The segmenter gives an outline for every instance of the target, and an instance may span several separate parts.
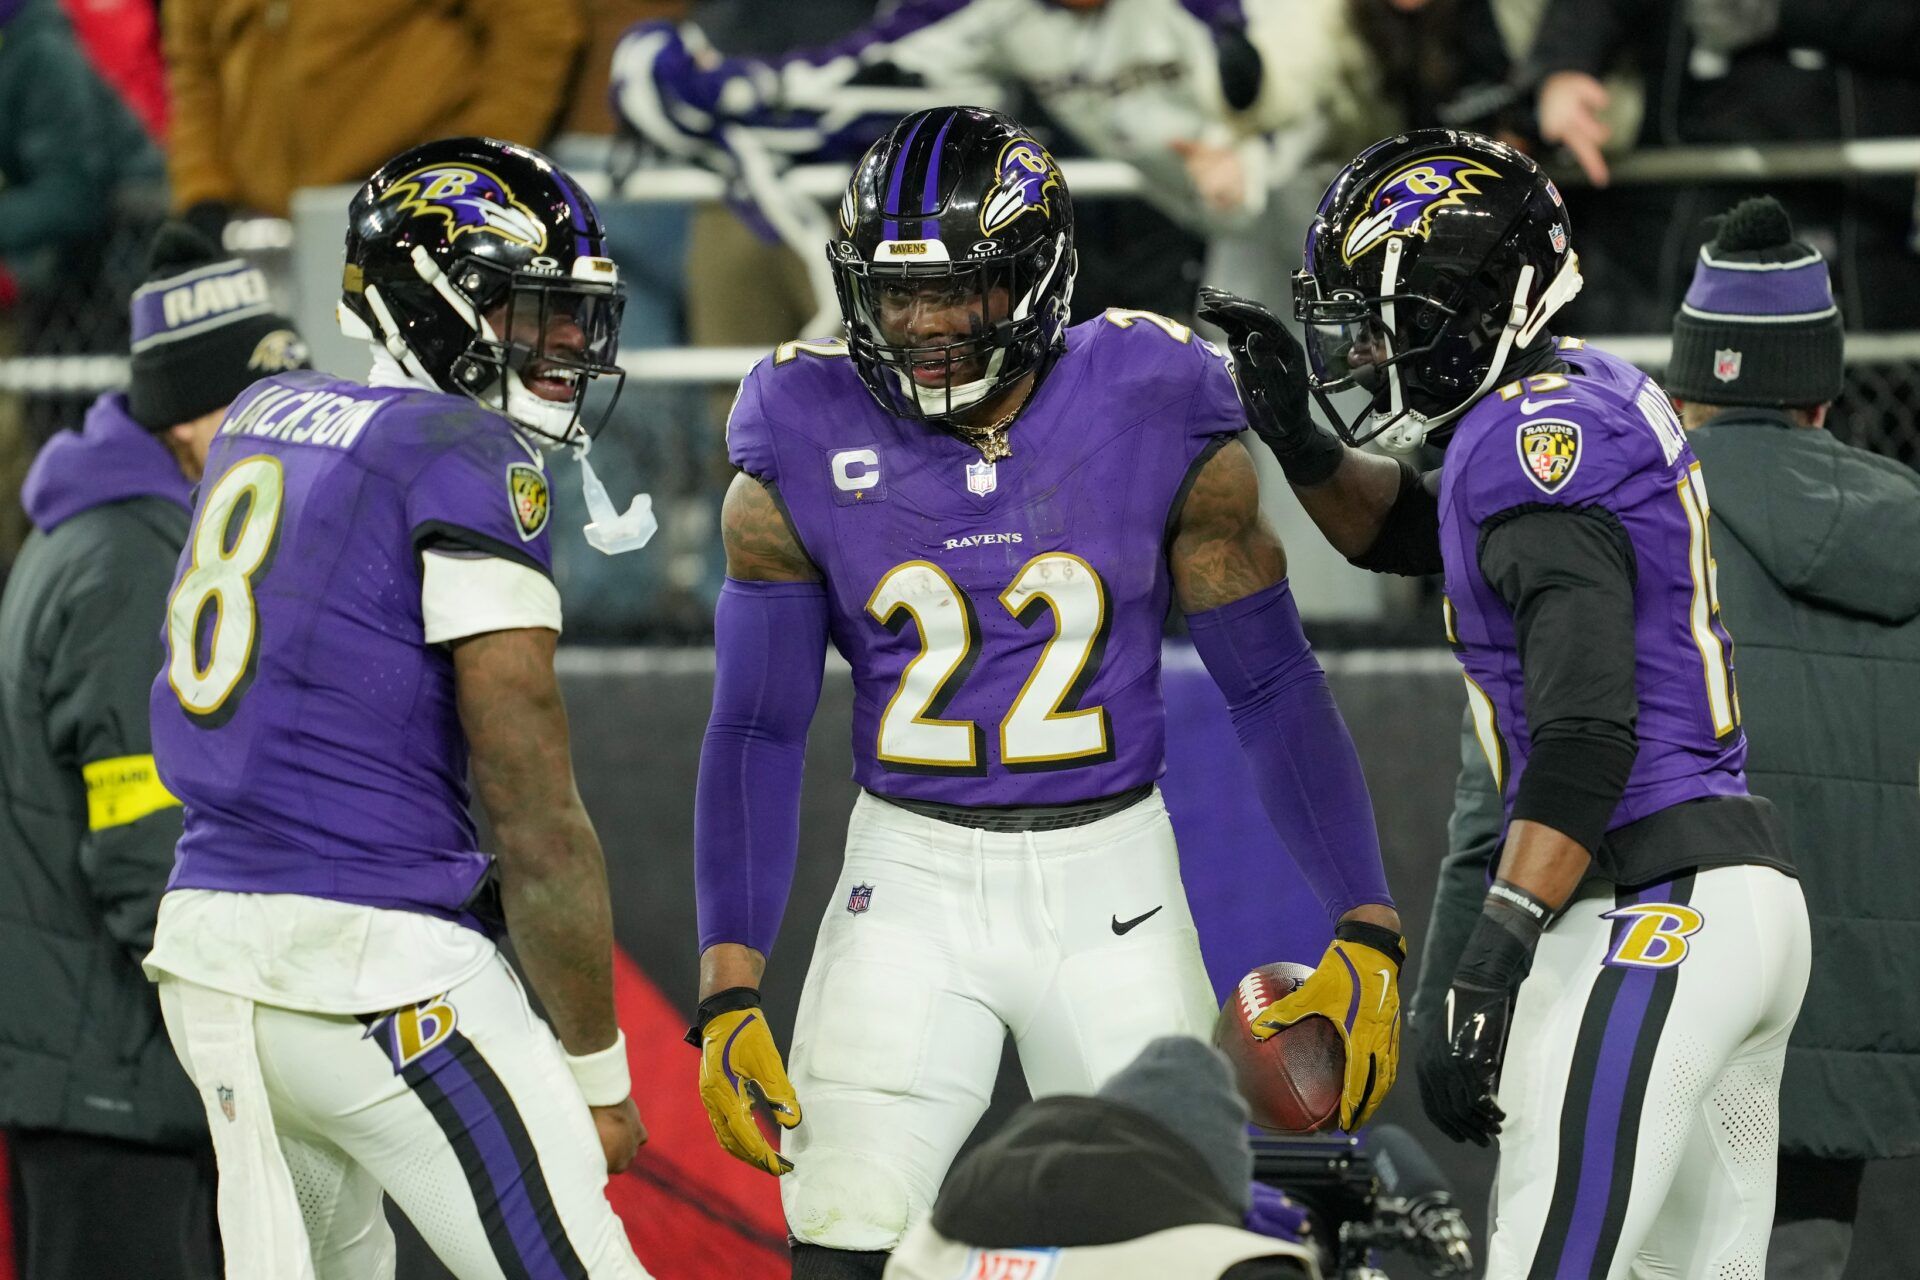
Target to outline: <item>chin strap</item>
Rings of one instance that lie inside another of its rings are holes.
[[[1393,391],[1389,425],[1375,435],[1382,448],[1392,454],[1408,453],[1423,443],[1430,432],[1455,420],[1480,400],[1502,376],[1512,351],[1526,348],[1544,328],[1548,320],[1578,294],[1584,283],[1576,254],[1571,252],[1530,312],[1525,302],[1534,279],[1534,267],[1522,267],[1508,313],[1487,371],[1474,391],[1449,412],[1429,418],[1410,410],[1400,410],[1398,370],[1389,368]]]

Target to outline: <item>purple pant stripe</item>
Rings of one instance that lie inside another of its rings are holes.
[[[1588,1102],[1578,1184],[1572,1216],[1556,1274],[1557,1280],[1586,1280],[1591,1273],[1614,1180],[1619,1141],[1637,1141],[1637,1133],[1621,1134],[1628,1090],[1645,1083],[1633,1080],[1633,1061],[1658,976],[1655,970],[1637,969],[1625,974],[1606,1023]],[[1629,895],[1634,903],[1662,900],[1671,894],[1672,882],[1661,882]]]
[[[519,1259],[533,1280],[566,1280],[566,1276],[545,1237],[525,1184],[528,1171],[523,1169],[513,1151],[501,1118],[494,1112],[468,1069],[450,1052],[441,1054],[430,1075],[464,1126],[464,1135],[481,1158],[497,1207]]]
[[[1561,1280],[1588,1280],[1613,1179],[1617,1144],[1627,1090],[1633,1086],[1631,1067],[1637,1041],[1642,1030],[1656,975],[1651,971],[1637,971],[1626,975],[1609,1016],[1588,1107],[1578,1186],[1571,1223],[1556,1275]]]

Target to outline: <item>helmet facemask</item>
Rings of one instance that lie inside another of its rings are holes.
[[[1512,355],[1533,343],[1549,318],[1577,292],[1581,282],[1576,255],[1569,253],[1552,283],[1536,291],[1533,266],[1521,265],[1511,296],[1497,297],[1492,273],[1480,272],[1449,289],[1428,294],[1397,291],[1402,242],[1396,238],[1385,245],[1379,293],[1367,298],[1348,288],[1323,297],[1318,279],[1304,270],[1294,277],[1295,316],[1304,325],[1310,386],[1330,422],[1347,443],[1356,446],[1375,440],[1391,452],[1408,452],[1468,409],[1495,385]],[[1333,392],[1356,387],[1371,393],[1367,406],[1344,419],[1330,399]],[[1484,362],[1481,355],[1491,344],[1493,352]]]
[[[574,444],[599,432],[625,384],[617,353],[624,298],[615,265],[606,257],[577,257],[569,276],[536,268],[514,269],[473,256],[462,257],[444,274],[423,250],[414,250],[415,268],[441,301],[459,315],[472,334],[464,348],[452,356],[445,381],[480,404],[505,415],[552,447]],[[599,378],[613,378],[613,390],[598,407],[590,424],[582,422],[590,385]]]
[[[830,253],[852,356],[871,392],[891,414],[961,428],[955,420],[1050,361],[1066,325],[1072,273],[1065,234],[1017,253],[961,263],[944,261],[944,246],[938,240],[882,244],[873,263],[849,255],[851,244],[834,245]]]

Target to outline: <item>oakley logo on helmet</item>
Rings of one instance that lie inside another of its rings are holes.
[[[502,180],[478,166],[436,165],[414,171],[395,181],[381,199],[396,202],[407,215],[437,214],[448,222],[450,243],[467,234],[489,234],[540,252],[547,248],[546,229],[530,208],[517,201]]]
[[[1379,183],[1368,198],[1365,214],[1353,223],[1342,246],[1342,257],[1348,264],[1395,237],[1428,237],[1434,213],[1446,206],[1464,204],[1467,197],[1481,194],[1475,178],[1499,179],[1500,175],[1482,163],[1461,156],[1425,156],[1394,171]]]
[[[1050,212],[1052,193],[1063,189],[1062,172],[1049,153],[1037,142],[1029,138],[1017,138],[1007,143],[997,161],[995,182],[981,208],[980,227],[982,236],[992,237],[1031,210],[1040,210],[1044,215]]]

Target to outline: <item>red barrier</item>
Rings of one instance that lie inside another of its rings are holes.
[[[775,1179],[728,1156],[715,1141],[696,1089],[697,1055],[683,1040],[686,1016],[671,1004],[624,951],[616,949],[615,992],[619,1020],[626,1034],[635,1098],[650,1136],[631,1169],[609,1183],[609,1200],[625,1224],[638,1255],[651,1271],[681,1280],[781,1280],[789,1271],[784,1225]]]

